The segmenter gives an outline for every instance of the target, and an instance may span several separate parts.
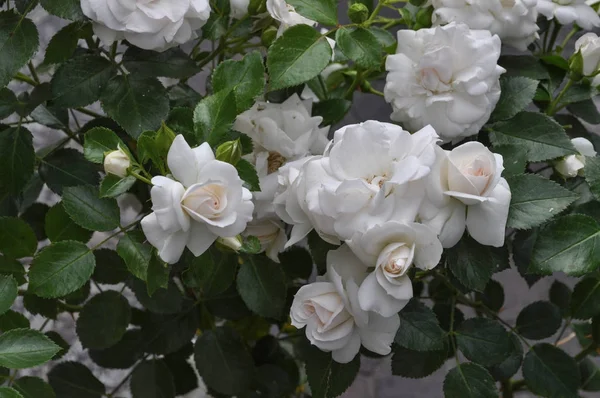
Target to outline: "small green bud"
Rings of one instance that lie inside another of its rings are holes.
[[[241,237],[238,235],[239,236],[225,238],[219,237],[216,242],[218,247],[223,250],[226,251],[232,250],[236,252],[238,252],[242,247],[243,242]]]
[[[570,79],[577,81],[581,80],[583,77],[583,72],[584,60],[580,50],[574,54],[573,54],[569,60],[569,75]]]
[[[364,4],[360,3],[355,3],[349,7],[348,14],[350,20],[354,23],[359,24],[364,22],[368,19],[369,15],[369,10]]]
[[[176,136],[175,132],[171,129],[163,122],[160,128],[156,133],[154,140],[157,149],[162,153],[167,154]]]
[[[428,28],[432,26],[432,21],[433,7],[429,7],[425,8],[420,8],[416,15],[416,22],[423,28]]]
[[[216,151],[216,159],[225,162],[235,165],[241,159],[242,153],[242,149],[240,141],[239,140],[225,142],[218,147]]]
[[[248,13],[251,15],[255,15],[263,13],[267,11],[266,4],[266,0],[250,0],[250,2],[248,6]]]
[[[275,41],[277,34],[277,30],[274,26],[270,26],[264,30],[261,36],[261,43],[266,47],[270,47],[271,44]]]
[[[398,10],[402,18],[402,20],[403,24],[410,28],[412,26],[413,22],[412,15],[409,10],[405,8],[402,8]]]

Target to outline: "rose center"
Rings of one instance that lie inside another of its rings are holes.
[[[451,87],[451,82],[443,80],[440,75],[438,71],[434,68],[422,68],[419,72],[417,79],[421,86],[432,93],[436,94],[445,92],[450,91]]]
[[[412,264],[414,253],[414,245],[401,242],[396,243],[392,243],[384,248],[379,257],[378,264],[382,267],[385,274],[390,278],[395,278],[404,275]]]
[[[269,174],[276,172],[286,161],[286,158],[284,157],[279,153],[274,151],[270,151],[267,159],[267,163],[268,167],[267,169]]]
[[[492,172],[486,159],[476,158],[470,163],[461,168],[462,173],[466,176],[476,189],[481,195],[487,188],[491,179]]]
[[[512,8],[515,6],[516,2],[515,0],[501,0],[501,5],[505,8]]]
[[[197,215],[210,219],[214,219],[220,216],[222,211],[227,206],[227,201],[226,190],[224,186],[218,183],[211,183],[204,185],[196,184],[188,189],[183,196],[181,203],[186,212],[193,217]]]

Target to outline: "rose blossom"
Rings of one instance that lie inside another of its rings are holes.
[[[276,173],[281,166],[290,161],[294,161],[310,154],[322,154],[328,141],[327,136],[330,127],[319,128],[323,118],[319,116],[311,116],[312,104],[310,100],[302,100],[295,94],[280,104],[264,102],[258,102],[250,109],[237,116],[234,125],[234,129],[250,137],[253,142],[253,152],[245,158],[255,165],[259,179],[261,191],[254,194],[257,216],[263,218],[272,215],[274,210],[272,202],[277,188],[278,177]]]
[[[590,6],[586,4],[585,0],[538,0],[537,8],[540,14],[544,15],[547,19],[551,20],[555,18],[560,24],[565,25],[575,23],[585,30],[590,30],[594,27],[600,26],[600,18],[595,10]]]
[[[373,227],[364,232],[356,232],[347,244],[353,252],[366,266],[376,268],[361,284],[358,294],[360,306],[363,310],[376,312],[385,317],[389,317],[398,312],[405,306],[413,295],[411,282],[407,274],[412,265],[424,270],[429,270],[433,268],[439,263],[443,250],[442,246],[435,232],[426,226],[415,223],[403,223],[395,221],[390,221]]]
[[[286,223],[294,225],[288,246],[300,240],[314,228],[324,240],[335,244],[342,240],[349,239],[355,231],[365,229],[372,225],[392,219],[410,222],[414,220],[424,193],[424,186],[421,180],[428,174],[435,159],[436,133],[430,126],[426,127],[412,135],[395,125],[373,121],[347,126],[335,132],[334,137],[322,157],[317,156],[305,161],[295,174],[293,182],[280,190],[274,201],[277,213]]]
[[[294,7],[286,2],[285,0],[267,0],[266,4],[267,10],[272,18],[280,22],[280,26],[277,33],[277,37],[281,36],[289,27],[301,24],[312,26],[316,25],[316,22],[304,17],[296,12]]]
[[[575,177],[578,175],[583,175],[586,161],[585,157],[592,157],[596,156],[596,151],[595,151],[592,143],[588,140],[582,137],[578,137],[571,140],[575,149],[580,153],[578,154],[569,155],[558,161],[555,167],[556,171],[566,178],[569,177]]]
[[[131,163],[129,156],[119,146],[119,149],[108,153],[104,159],[104,169],[106,173],[109,173],[117,176],[123,178],[127,176],[127,171],[130,167]]]
[[[427,196],[419,215],[421,222],[437,232],[445,249],[454,246],[461,238],[466,228],[472,237],[481,244],[497,247],[504,245],[505,230],[511,197],[510,189],[505,179],[501,177],[503,166],[502,156],[491,152],[483,144],[473,141],[461,145],[449,152],[436,147],[437,160],[428,179]]]
[[[248,8],[250,1],[251,0],[230,0],[231,16],[234,18],[239,19],[248,13]]]
[[[388,73],[384,90],[385,98],[392,105],[393,111],[391,118],[402,123],[410,130],[417,130],[430,124],[444,140],[449,141],[476,134],[487,121],[500,96],[499,76],[506,70],[496,64],[500,55],[500,39],[483,30],[471,30],[464,24],[451,23],[444,26],[416,31],[408,30],[398,30],[398,43],[397,54],[387,56],[386,67]]]
[[[302,287],[296,294],[290,310],[292,325],[298,328],[306,327],[306,335],[310,342],[321,350],[332,353],[333,360],[340,363],[348,363],[358,354],[361,345],[371,351],[384,356],[391,352],[391,345],[400,323],[397,313],[387,319],[376,313],[362,310],[358,302],[358,288],[367,275],[367,268],[352,253],[347,246],[343,246],[327,254],[327,272],[319,281]]]
[[[235,167],[230,164],[216,160],[213,151],[207,143],[193,149],[189,147],[182,135],[178,135],[173,142],[167,156],[167,162],[173,178],[158,176],[153,178],[151,194],[154,212],[144,218],[141,222],[142,228],[149,242],[158,249],[160,257],[166,262],[171,264],[177,262],[187,246],[196,257],[205,252],[218,237],[230,237],[238,235],[246,228],[246,224],[252,219],[253,205],[250,191],[244,187]]]
[[[93,28],[94,32],[104,44],[109,45],[118,40],[125,39],[135,46],[148,50],[163,51],[171,47],[177,46],[197,37],[196,31],[206,23],[210,15],[210,6],[208,0],[81,0],[81,6],[84,14],[93,21]]]
[[[538,38],[537,13],[537,0],[432,0],[433,11],[432,20],[434,25],[442,25],[452,22],[466,23],[472,29],[488,30],[493,34],[497,34],[504,43],[525,51],[528,45]]]

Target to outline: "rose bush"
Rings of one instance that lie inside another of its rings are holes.
[[[598,2],[574,0],[410,0],[172,0],[0,0],[0,353],[0,398],[134,397],[335,397],[343,394],[357,377],[363,357],[379,358],[382,370],[406,378],[444,377],[437,394],[448,398],[513,396],[524,391],[543,397],[575,397],[600,390],[596,354],[600,348],[600,160],[597,155],[599,43],[591,29],[600,25]],[[531,286],[544,276],[554,278],[547,298],[507,312],[504,297],[517,295],[514,284],[500,284],[511,273]],[[372,102],[381,120],[369,114],[362,101]]]

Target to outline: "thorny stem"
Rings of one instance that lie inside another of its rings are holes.
[[[570,79],[569,79],[563,88],[558,95],[549,105],[546,111],[546,114],[552,117],[557,110],[557,107],[560,103],[561,100],[566,93],[571,87],[574,83],[574,80]]]

